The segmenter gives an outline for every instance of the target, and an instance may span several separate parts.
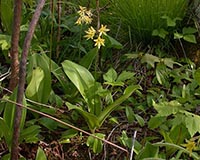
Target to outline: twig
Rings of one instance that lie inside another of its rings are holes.
[[[121,125],[121,123],[119,124],[112,129],[106,140],[109,140],[111,136],[116,129],[117,128]],[[104,160],[106,160],[107,151],[106,150],[106,143],[104,146]]]
[[[134,131],[134,134],[132,142],[132,146],[131,150],[130,159],[131,160],[133,159],[133,155],[135,143],[137,131]]]
[[[7,72],[0,75],[0,83],[2,81],[9,76],[10,76],[11,72],[10,71],[10,67]]]
[[[128,153],[128,150],[125,149],[113,143],[108,141],[109,140],[102,139],[96,136],[95,135],[81,129],[72,125],[62,121],[52,116],[47,114],[34,109],[28,107],[21,104],[19,104],[13,101],[8,99],[3,98],[0,100],[12,103],[17,105],[23,108],[27,109],[31,111],[39,114],[46,117],[51,119],[59,123],[69,127],[85,134],[89,136],[91,136],[104,142],[105,143],[106,143],[123,151],[127,153]]]
[[[20,125],[22,112],[22,108],[21,105],[23,101],[24,91],[25,86],[26,68],[27,59],[28,53],[35,28],[39,19],[42,9],[45,3],[45,0],[40,0],[38,3],[37,7],[30,23],[29,29],[27,35],[26,35],[23,47],[22,56],[20,64],[19,77],[19,81],[17,95],[17,99],[15,115],[14,122],[14,127],[12,143],[11,152],[11,160],[18,160],[18,144],[20,132]]]

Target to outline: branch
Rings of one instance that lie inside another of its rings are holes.
[[[11,59],[11,77],[9,83],[9,90],[11,90],[13,91],[16,86],[17,86],[19,78],[18,76],[19,72],[19,63],[18,54],[19,56],[18,50],[18,46],[20,34],[20,26],[21,20],[22,4],[22,0],[15,0],[14,3],[14,8],[13,25],[12,31],[11,48],[11,53],[10,51]]]
[[[18,160],[18,143],[20,132],[20,126],[22,110],[21,104],[22,104],[24,93],[25,84],[26,70],[26,66],[28,53],[31,42],[34,32],[36,25],[38,21],[43,7],[44,7],[45,1],[46,0],[40,0],[38,3],[37,7],[33,16],[31,22],[29,26],[29,29],[24,42],[22,56],[20,64],[19,77],[19,82],[17,96],[17,101],[15,115],[14,124],[14,128],[12,144],[11,153],[11,160]]]

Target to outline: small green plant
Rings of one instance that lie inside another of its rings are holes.
[[[111,94],[110,92],[104,89],[103,89],[101,85],[95,81],[91,73],[85,68],[68,60],[67,60],[62,63],[62,64],[64,71],[71,81],[76,87],[84,99],[84,100],[87,105],[85,107],[84,105],[79,107],[80,106],[73,105],[68,102],[65,104],[67,105],[69,109],[74,109],[78,111],[84,118],[87,122],[88,126],[93,133],[96,129],[100,128],[103,123],[110,114],[113,111],[123,102],[135,91],[141,88],[140,87],[139,85],[135,85],[129,86],[125,89],[124,93],[121,97],[117,99],[112,102],[112,99],[108,101],[111,102],[108,106],[104,107],[102,105],[101,98],[104,97],[110,98],[108,97],[112,95]],[[122,85],[122,81],[119,81],[118,84]],[[110,79],[112,79],[111,82],[113,79],[113,75],[111,75]],[[115,77],[114,80],[116,79]]]
[[[183,27],[182,29],[182,33],[179,33],[176,28],[177,28],[177,21],[183,20],[181,18],[177,18],[171,19],[171,18],[167,16],[164,16],[161,18],[166,19],[167,24],[168,28],[168,29],[161,28],[153,30],[152,34],[153,36],[157,36],[167,41],[171,35],[175,38],[173,39],[177,39],[181,40],[182,39],[186,41],[186,42],[195,43],[196,43],[196,39],[195,34],[197,31],[197,29],[196,28],[188,27]]]

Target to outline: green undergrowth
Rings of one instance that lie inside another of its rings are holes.
[[[175,1],[142,1],[131,1],[127,4],[124,0],[100,1],[100,7],[96,5],[95,1],[81,1],[62,2],[63,11],[59,25],[55,2],[53,15],[49,10],[48,3],[44,9],[34,36],[28,59],[25,94],[23,101],[23,110],[19,143],[21,148],[20,153],[20,159],[69,159],[119,159],[133,159],[137,160],[148,159],[168,159],[172,160],[185,159],[199,159],[200,153],[200,107],[200,69],[189,59],[183,54],[180,59],[174,53],[174,49],[183,53],[185,44],[190,43],[197,46],[199,30],[193,25],[180,24],[185,14],[188,2],[183,0]],[[6,11],[1,10],[3,16],[2,23],[3,29],[0,33],[1,62],[0,69],[1,102],[0,107],[0,144],[5,144],[4,153],[0,155],[0,159],[5,160],[9,159],[12,145],[12,137],[17,89],[9,94],[5,94],[10,63],[9,56],[11,34],[9,30],[10,20],[10,15],[5,23]],[[24,12],[21,28],[22,36],[19,43],[22,44],[31,15],[29,11],[33,11],[36,4],[26,1],[23,7]],[[152,37],[156,39],[157,44],[146,43]],[[61,29],[59,42],[57,42],[58,25]],[[180,51],[172,42],[176,41],[182,47]],[[137,38],[139,42],[132,41],[132,34]],[[148,44],[145,49],[139,45]],[[81,24],[76,22],[81,16]],[[98,17],[101,23],[97,28]],[[173,45],[173,50],[168,46]],[[119,13],[123,18],[118,17]],[[56,51],[59,45],[59,52]],[[122,25],[127,25],[125,29]],[[98,7],[100,12],[98,16]]]

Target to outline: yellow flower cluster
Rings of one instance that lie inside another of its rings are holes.
[[[108,35],[105,33],[109,31],[109,30],[106,25],[101,25],[100,29],[96,30],[91,26],[91,28],[90,26],[86,32],[85,30],[86,34],[84,37],[88,40],[91,39],[95,42],[94,46],[97,46],[99,50],[101,46],[105,46],[105,39],[102,38],[102,35]],[[79,15],[79,17],[77,21],[76,20],[76,24],[80,25],[84,23],[86,24],[90,24],[92,21],[92,17],[91,19],[92,15],[91,10],[87,10],[87,8],[85,7],[79,6],[79,11],[77,12]],[[94,39],[96,33],[98,34],[96,39]]]
[[[91,24],[92,20],[91,16],[92,18],[92,14],[91,10],[87,10],[87,8],[85,7],[79,6],[79,11],[77,12],[79,15],[79,17],[77,21],[76,20],[76,24],[80,25],[84,23],[87,24]]]
[[[101,46],[105,46],[105,39],[102,38],[102,35],[108,35],[105,33],[109,31],[109,30],[106,25],[104,26],[105,25],[101,25],[100,29],[97,31],[91,26],[86,32],[85,30],[86,34],[84,37],[88,39],[86,40],[91,39],[93,40],[94,39],[95,45],[96,46],[97,46],[99,50]],[[97,32],[98,34],[98,35],[96,39],[95,40],[94,37]]]
[[[182,144],[182,146],[186,147],[186,148],[190,153],[190,157],[192,152],[192,151],[197,149],[196,143],[191,139],[192,140],[186,140],[186,144]]]

